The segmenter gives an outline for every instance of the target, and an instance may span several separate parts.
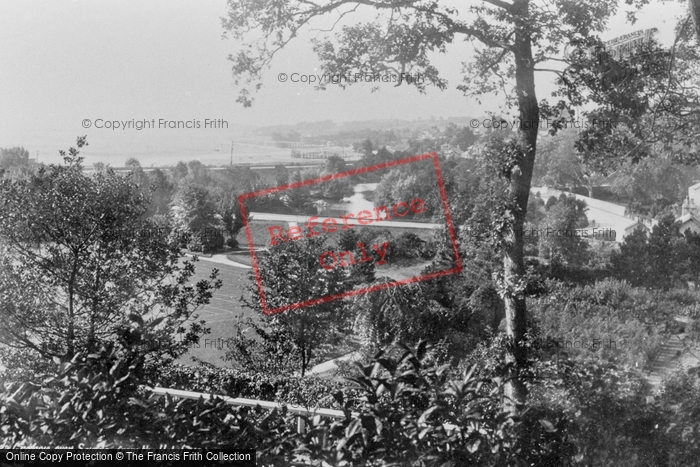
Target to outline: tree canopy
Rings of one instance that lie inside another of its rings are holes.
[[[18,180],[0,179],[0,297],[0,342],[6,346],[46,358],[70,359],[79,351],[93,352],[106,342],[121,343],[137,341],[147,352],[176,359],[205,329],[194,313],[198,306],[206,303],[220,284],[213,270],[210,280],[189,284],[194,268],[192,261],[180,262],[181,251],[170,226],[144,217],[149,205],[148,199],[131,180],[108,169],[87,175],[82,172],[82,159],[75,148],[64,154],[64,164],[44,167],[27,179]],[[147,336],[141,333],[144,322],[155,323]],[[77,149],[86,144],[85,138],[78,138]]]
[[[323,71],[332,75],[350,75],[354,73],[419,73],[426,79],[401,82],[425,92],[428,85],[444,90],[449,84],[432,61],[434,54],[446,52],[449,44],[462,38],[475,44],[475,59],[463,65],[464,79],[456,87],[469,96],[492,92],[501,93],[507,107],[517,107],[519,121],[517,136],[502,148],[503,156],[499,172],[509,183],[507,199],[498,225],[502,232],[503,274],[502,290],[506,304],[506,331],[513,344],[508,357],[514,369],[526,367],[526,350],[522,342],[526,328],[526,305],[521,286],[525,275],[522,239],[515,233],[523,228],[536,151],[540,117],[548,117],[556,122],[566,119],[561,111],[570,103],[578,106],[588,98],[586,91],[573,86],[583,67],[566,74],[547,67],[546,62],[561,59],[564,46],[574,43],[589,45],[601,44],[596,35],[604,30],[608,18],[617,11],[619,4],[615,0],[564,1],[553,4],[528,0],[491,0],[475,1],[463,6],[453,6],[429,0],[377,0],[359,1],[335,0],[321,4],[306,1],[248,0],[228,0],[228,16],[223,19],[223,27],[233,38],[242,43],[238,52],[231,55],[235,84],[241,87],[238,99],[245,107],[252,104],[251,86],[256,91],[262,87],[262,74],[278,51],[318,19],[325,16],[336,19],[332,29],[339,28],[332,38],[329,34],[314,40],[313,48],[319,57]],[[536,71],[554,71],[562,88],[557,102],[538,101],[535,88]],[[526,397],[525,385],[515,378],[509,378],[508,396],[514,408],[523,404]],[[361,9],[375,12],[374,20],[351,23],[348,18]],[[627,0],[628,4],[640,5],[643,1]],[[340,82],[341,88],[354,83]]]

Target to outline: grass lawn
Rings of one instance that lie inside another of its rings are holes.
[[[251,270],[212,262],[201,258],[195,265],[195,274],[191,280],[191,284],[207,278],[214,268],[219,269],[219,277],[223,282],[222,286],[214,295],[209,304],[201,308],[198,312],[200,319],[204,319],[211,330],[210,334],[202,336],[198,346],[193,346],[188,353],[179,359],[180,364],[196,364],[194,358],[218,366],[231,366],[224,359],[227,348],[225,340],[236,335],[238,325],[250,316],[254,317],[257,312],[243,306],[240,300],[241,295],[247,295],[246,288],[252,282],[249,276]],[[421,259],[412,259],[377,267],[376,273],[378,277],[384,276],[396,280],[419,276],[420,272],[429,262]],[[278,224],[273,221],[252,221],[251,226],[255,247],[262,247],[269,238],[267,227]],[[227,257],[232,260],[247,265],[251,263],[247,245],[243,244],[241,250],[228,253]],[[431,230],[391,228],[392,235],[397,236],[404,231],[411,231],[425,239],[429,238]]]
[[[195,265],[195,273],[191,280],[192,284],[208,277],[214,267],[219,270],[219,277],[223,283],[221,288],[215,292],[209,304],[199,309],[198,313],[200,318],[206,320],[207,326],[211,328],[211,333],[201,337],[199,347],[192,347],[189,352],[179,359],[180,364],[194,364],[193,357],[218,366],[229,366],[223,359],[226,352],[225,339],[235,336],[239,317],[245,318],[254,315],[254,311],[244,307],[239,298],[245,293],[245,288],[250,281],[248,275],[250,270],[207,261],[201,258]]]
[[[249,266],[252,266],[252,263],[250,253],[247,249],[242,249],[244,250],[232,251],[227,253],[226,257],[230,260]]]
[[[270,247],[270,235],[267,229],[268,227],[277,226],[287,229],[288,227],[288,223],[284,221],[264,221],[262,220],[258,221],[254,219],[249,222],[249,225],[253,239],[253,243],[255,247]],[[237,237],[240,243],[240,247],[246,250],[249,246],[245,227]]]

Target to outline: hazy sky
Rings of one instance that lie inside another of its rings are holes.
[[[0,147],[24,145],[33,155],[40,150],[43,160],[58,161],[48,155],[72,144],[78,135],[87,134],[91,152],[105,161],[116,163],[125,154],[141,156],[160,152],[171,155],[173,147],[183,148],[184,155],[209,153],[237,136],[237,124],[264,125],[331,119],[337,121],[395,118],[409,119],[456,116],[478,116],[496,108],[499,98],[479,106],[454,89],[460,78],[460,61],[468,59],[471,46],[460,42],[437,61],[450,83],[450,90],[443,92],[430,88],[427,95],[419,95],[413,88],[382,85],[380,92],[370,93],[371,85],[352,86],[345,91],[330,86],[328,91],[315,91],[311,85],[277,82],[278,73],[315,74],[318,64],[306,37],[301,37],[277,57],[252,108],[245,109],[235,102],[236,95],[227,55],[236,49],[232,40],[222,40],[221,16],[227,11],[225,0],[0,0]],[[180,130],[146,131],[82,128],[83,120],[162,120],[222,119],[229,122],[229,130]],[[618,17],[606,38],[648,27],[659,27],[658,39],[669,44],[675,19],[685,8],[684,3],[668,3],[647,8],[638,23],[631,26]],[[539,98],[546,97],[551,76],[544,75],[538,83]]]

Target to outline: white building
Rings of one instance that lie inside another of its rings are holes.
[[[688,188],[688,197],[683,201],[681,216],[675,220],[681,223],[680,232],[683,233],[689,229],[693,232],[700,233],[700,183],[696,183]]]

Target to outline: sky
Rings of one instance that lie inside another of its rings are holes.
[[[79,135],[88,135],[89,146],[83,152],[91,162],[104,162],[119,166],[130,156],[157,165],[196,158],[213,163],[227,161],[232,139],[236,141],[235,156],[256,162],[262,149],[239,145],[251,127],[325,120],[342,121],[480,116],[498,109],[501,98],[487,98],[480,105],[455,89],[460,80],[461,62],[471,57],[471,45],[462,42],[451,45],[446,55],[437,57],[435,62],[450,84],[449,91],[430,89],[424,96],[407,86],[382,85],[376,93],[369,84],[352,86],[344,91],[332,86],[322,92],[305,83],[279,82],[279,73],[317,74],[319,65],[309,43],[314,31],[298,38],[276,57],[251,108],[244,108],[235,101],[237,96],[227,55],[237,50],[235,41],[222,38],[221,18],[226,12],[226,0],[1,0],[0,11],[0,147],[23,146],[44,162],[59,162],[58,150],[70,147]],[[603,39],[609,39],[628,32],[654,27],[659,29],[657,37],[662,43],[671,44],[676,18],[684,11],[685,3],[669,2],[646,7],[636,25],[625,24],[623,12],[617,15]],[[199,121],[200,129],[108,129],[108,121]],[[538,92],[540,99],[551,92],[552,75],[538,78]],[[204,128],[205,119],[226,121],[228,128],[222,127]]]

